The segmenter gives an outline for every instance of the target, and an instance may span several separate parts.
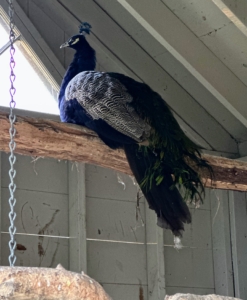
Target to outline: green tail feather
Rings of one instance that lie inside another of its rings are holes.
[[[143,118],[150,124],[153,129],[152,133],[149,139],[149,147],[141,146],[138,150],[147,155],[150,150],[156,155],[156,160],[147,170],[145,175],[141,183],[142,187],[147,190],[151,188],[153,184],[158,185],[162,183],[164,169],[170,168],[173,178],[173,183],[171,189],[176,186],[184,188],[184,200],[203,200],[204,186],[198,173],[189,166],[188,159],[198,168],[202,168],[207,169],[210,177],[212,178],[213,174],[212,168],[207,161],[201,158],[200,148],[185,135],[165,102],[159,95],[147,87],[146,94],[151,93],[152,99],[145,99],[141,97],[134,100],[132,105],[138,113]]]

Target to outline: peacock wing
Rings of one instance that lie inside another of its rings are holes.
[[[76,99],[88,114],[95,120],[103,119],[108,125],[125,135],[130,137],[138,142],[142,142],[148,138],[150,134],[151,128],[146,121],[139,116],[131,104],[133,99],[123,84],[118,80],[112,77],[108,73],[89,71],[80,73],[71,80],[68,85],[65,92],[65,97],[66,101]]]

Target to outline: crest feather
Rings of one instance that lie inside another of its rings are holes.
[[[91,34],[90,33],[92,27],[89,23],[85,22],[82,22],[79,26],[79,33],[83,35],[87,34]]]

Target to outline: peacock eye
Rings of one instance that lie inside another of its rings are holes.
[[[79,38],[77,38],[73,41],[72,41],[71,45],[72,43],[72,45],[77,43],[79,40]]]

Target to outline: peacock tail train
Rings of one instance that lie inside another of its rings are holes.
[[[200,148],[187,137],[181,129],[164,100],[147,85],[135,83],[135,100],[132,104],[138,113],[152,128],[151,133],[148,139],[148,146],[132,144],[132,145],[124,144],[124,150],[131,169],[140,187],[148,202],[151,209],[155,210],[158,218],[158,226],[165,228],[170,228],[176,236],[181,236],[181,230],[184,230],[183,223],[191,223],[191,216],[186,202],[194,200],[195,202],[203,200],[204,187],[199,174],[187,162],[193,163],[198,169],[203,168],[207,170],[210,177],[213,173],[211,166],[205,160],[201,158]],[[121,79],[129,89],[128,91],[133,95],[134,93],[131,87],[132,80],[122,74]],[[183,198],[180,193],[182,191]],[[121,76],[115,75],[117,77]]]

